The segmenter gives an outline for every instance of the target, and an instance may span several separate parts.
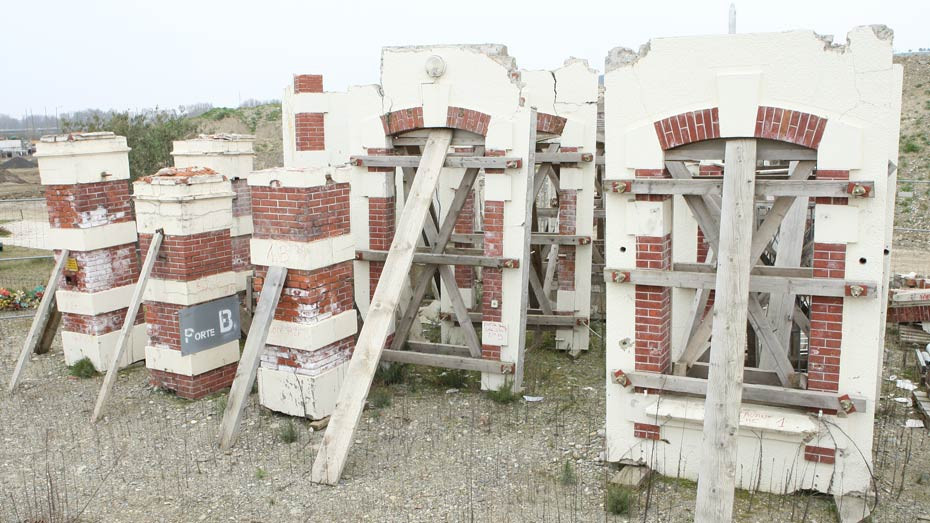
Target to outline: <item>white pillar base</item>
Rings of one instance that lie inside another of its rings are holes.
[[[275,411],[294,416],[315,419],[320,419],[330,415],[334,410],[339,390],[348,367],[348,361],[341,364],[318,375],[313,376],[297,374],[293,372],[260,368],[257,375],[260,405]]]
[[[104,372],[108,370],[120,331],[114,331],[100,336],[74,332],[62,331],[62,342],[66,365],[70,366],[86,357],[91,361],[97,371]],[[145,359],[145,347],[147,340],[145,323],[133,326],[126,348],[119,364],[119,368],[123,368],[134,363]]]

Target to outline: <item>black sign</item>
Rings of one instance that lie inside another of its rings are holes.
[[[192,354],[240,339],[240,325],[239,300],[237,296],[231,296],[184,309],[179,312],[182,356]]]

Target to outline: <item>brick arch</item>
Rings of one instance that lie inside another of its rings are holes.
[[[536,128],[537,132],[542,132],[561,135],[564,129],[567,119],[559,116],[546,113],[538,112],[537,117]]]
[[[485,113],[478,111],[459,107],[449,106],[447,112],[446,127],[464,130],[478,134],[486,137],[491,116]],[[425,127],[422,107],[414,107],[387,113],[381,116],[382,123],[386,135],[392,135]]]
[[[799,111],[767,106],[759,106],[757,112],[757,118],[754,137],[783,141],[814,149],[818,149],[827,122],[827,118]]]
[[[827,118],[799,111],[769,106],[758,106],[754,137],[782,141],[818,150],[827,122]],[[667,150],[698,141],[720,138],[719,111],[717,106],[678,114],[653,122],[662,149]]]

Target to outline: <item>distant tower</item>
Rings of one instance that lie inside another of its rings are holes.
[[[729,34],[736,34],[736,10],[735,3],[731,3],[729,9]]]

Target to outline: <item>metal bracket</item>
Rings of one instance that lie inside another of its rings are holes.
[[[632,193],[632,181],[627,180],[623,181],[615,180],[617,181],[611,181],[607,187],[608,192],[623,193]]]
[[[871,196],[872,188],[874,188],[870,185],[862,184],[854,182],[850,182],[847,186],[847,191],[851,196],[856,197],[867,198]]]
[[[846,413],[847,415],[856,412],[856,408],[854,403],[848,394],[844,394],[838,398],[839,403],[841,411]]]
[[[852,284],[847,284],[845,287],[845,295],[851,297],[864,297],[868,295],[868,289],[862,285]]]
[[[612,376],[613,382],[626,388],[632,385],[632,383],[628,376],[620,369],[617,369],[612,372]]]

